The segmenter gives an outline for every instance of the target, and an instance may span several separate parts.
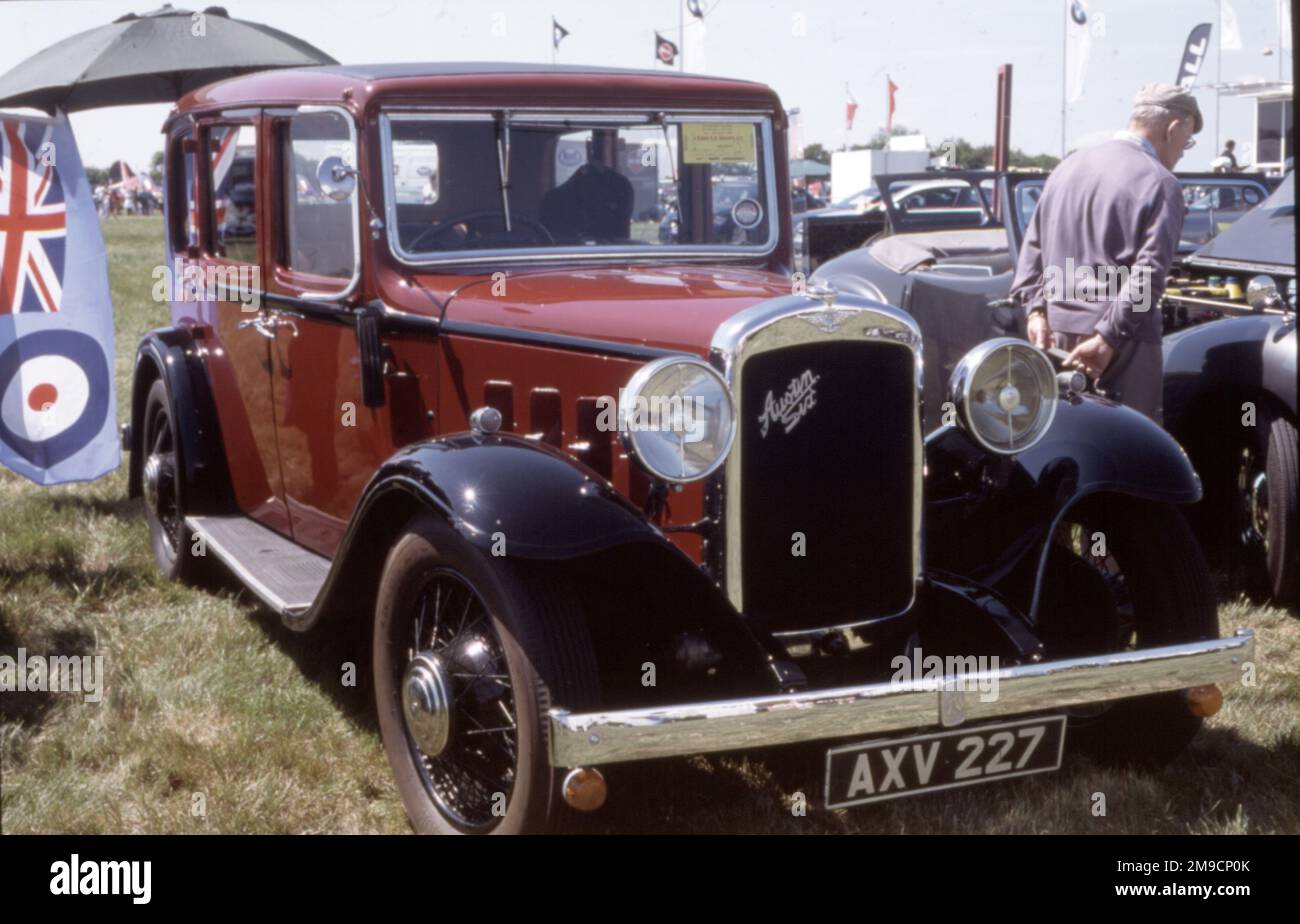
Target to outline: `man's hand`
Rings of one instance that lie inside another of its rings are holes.
[[[1053,337],[1046,314],[1042,312],[1035,312],[1029,315],[1027,323],[1027,330],[1028,340],[1035,346],[1041,349],[1050,349],[1053,345]]]
[[[1095,381],[1101,377],[1114,358],[1115,350],[1099,335],[1095,335],[1080,343],[1064,360],[1064,366],[1078,368]]]

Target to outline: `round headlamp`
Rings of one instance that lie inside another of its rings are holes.
[[[1012,454],[1024,451],[1038,442],[1049,428],[1056,410],[1058,386],[1052,364],[1044,354],[1026,341],[1010,338],[1000,338],[985,342],[968,352],[954,369],[949,388],[949,397],[956,407],[961,423],[982,446],[996,453]]]
[[[735,436],[735,417],[733,401],[726,383],[713,368],[701,360],[682,357],[667,357],[649,363],[635,373],[621,394],[618,408],[620,433],[624,444],[641,465],[654,476],[670,482],[690,482],[708,476],[724,462]]]

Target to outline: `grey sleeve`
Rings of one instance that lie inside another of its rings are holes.
[[[1017,299],[1026,313],[1039,309],[1046,310],[1046,300],[1044,294],[1044,283],[1040,237],[1040,217],[1042,213],[1041,198],[1032,215],[1018,257],[1016,274],[1011,287],[1010,295],[1013,299]]]
[[[1185,211],[1180,184],[1172,177],[1161,185],[1139,234],[1137,254],[1129,271],[1128,283],[1105,309],[1094,331],[1113,347],[1134,336],[1146,317],[1155,309],[1164,290],[1168,272],[1172,264],[1181,235]]]

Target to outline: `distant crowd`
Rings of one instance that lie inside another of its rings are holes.
[[[148,216],[161,209],[161,203],[155,194],[146,189],[135,190],[104,186],[97,186],[92,193],[98,214],[102,217],[129,215],[139,215]]]

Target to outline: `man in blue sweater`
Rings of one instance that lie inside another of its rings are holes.
[[[1035,210],[1021,250],[1012,293],[1028,313],[1028,336],[1035,345],[1070,350],[1067,364],[1083,370],[1109,396],[1160,422],[1162,385],[1161,316],[1157,306],[1179,243],[1185,211],[1181,187],[1171,171],[1204,125],[1195,99],[1187,89],[1168,84],[1151,84],[1138,91],[1127,128],[1110,141],[1071,154],[1051,173]]]

